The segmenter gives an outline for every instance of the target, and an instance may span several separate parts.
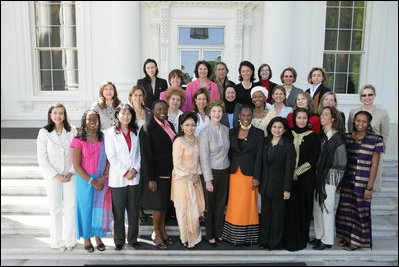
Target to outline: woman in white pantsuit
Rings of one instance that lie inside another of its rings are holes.
[[[43,176],[46,183],[47,193],[47,197],[49,202],[50,216],[50,229],[51,247],[60,249],[63,253],[67,248],[70,252],[76,244],[76,226],[75,203],[75,190],[76,176],[73,167],[70,145],[77,132],[75,128],[69,124],[65,107],[59,103],[55,103],[49,108],[48,115],[48,124],[40,129],[37,140],[37,155],[39,165],[43,171]],[[65,217],[65,225],[63,225],[63,213]]]
[[[334,244],[335,230],[335,214],[334,210],[335,202],[335,195],[336,189],[340,182],[344,174],[347,161],[347,156],[345,144],[344,130],[344,126],[341,114],[335,107],[326,106],[321,111],[320,118],[323,129],[320,133],[321,147],[321,151],[317,166],[315,184],[315,196],[313,208],[314,216],[315,239],[310,242],[315,250],[322,250],[326,248],[330,248]]]

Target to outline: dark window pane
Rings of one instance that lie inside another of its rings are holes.
[[[39,69],[51,69],[51,58],[50,51],[39,51]]]
[[[362,31],[358,30],[353,30],[352,33],[352,51],[361,51],[362,49],[362,41],[363,36]]]
[[[41,89],[41,91],[52,91],[51,71],[40,71]]]
[[[37,47],[50,47],[49,42],[49,31],[50,29],[46,27],[39,27],[37,28],[36,29],[36,43]]]
[[[58,4],[54,4],[56,5],[51,5],[49,6],[50,10],[50,25],[52,25],[56,26],[61,25],[60,20],[60,16],[62,16],[62,14],[60,14],[60,5]]]
[[[355,2],[354,6],[357,7],[364,7],[365,5],[365,1],[355,1]]]
[[[64,71],[53,71],[53,81],[54,91],[64,91],[65,89],[65,84]]]
[[[179,44],[204,44],[223,45],[224,41],[224,29],[222,28],[194,28],[182,27],[180,28],[179,29]]]
[[[362,8],[358,9],[355,9],[354,11],[353,28],[354,29],[363,29],[363,25],[364,9]]]
[[[347,78],[347,74],[336,74],[335,81],[335,93],[346,93],[346,86]]]
[[[186,82],[191,82],[193,77],[194,77],[194,71],[196,62],[199,60],[199,52],[197,51],[182,51],[181,54],[181,65],[182,63],[181,69],[184,75]]]
[[[50,46],[53,47],[60,47],[60,28],[58,27],[51,27],[50,30]]]
[[[323,61],[323,66],[326,72],[334,72],[335,56],[334,54],[324,54]]]
[[[359,74],[349,74],[348,79],[348,86],[347,93],[350,94],[356,94],[358,93],[359,83]]]
[[[347,54],[337,54],[337,61],[336,68],[336,72],[347,72],[348,64],[348,59],[349,59]]]
[[[338,26],[338,8],[327,8],[326,21],[326,28],[337,28]]]
[[[361,55],[350,55],[349,66],[349,72],[354,73],[360,73],[360,67],[361,59]]]
[[[337,6],[338,8],[339,2],[340,1],[327,1],[327,6]]]
[[[339,33],[339,39],[338,46],[338,50],[350,50],[350,44],[351,32],[349,31],[340,30]]]
[[[340,11],[340,28],[345,29],[350,29],[352,24],[352,13],[353,9],[351,8],[341,8]]]
[[[325,50],[336,50],[337,48],[337,31],[335,30],[326,30],[325,33]]]
[[[52,51],[52,69],[63,69],[62,58],[62,51],[60,50],[56,50],[58,51]]]
[[[353,1],[341,1],[341,6],[344,7],[352,7],[353,5]]]
[[[328,88],[333,89],[334,87],[334,73],[328,73],[327,71],[326,75],[327,73],[327,81],[326,85]]]

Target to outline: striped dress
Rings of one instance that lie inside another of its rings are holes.
[[[364,192],[369,180],[373,152],[382,153],[384,149],[382,137],[368,132],[362,140],[355,140],[349,132],[346,137],[346,146],[348,159],[346,172],[341,183],[340,198],[336,214],[336,229],[337,237],[348,242],[355,246],[359,247],[372,248],[371,216],[370,207],[371,202],[364,200]]]

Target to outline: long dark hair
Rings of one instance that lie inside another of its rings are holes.
[[[330,110],[332,119],[334,119],[334,121],[332,123],[332,129],[333,129],[343,134],[345,133],[345,129],[341,114],[340,113],[334,106],[325,106],[321,111],[320,116],[325,109],[329,109]]]
[[[274,123],[279,122],[283,124],[285,131],[282,137],[289,140],[293,139],[290,137],[292,137],[291,132],[289,127],[288,122],[285,118],[278,116],[276,117],[274,117],[269,123],[266,129],[267,129],[268,138],[272,138],[273,136],[271,132],[271,129]]]
[[[52,105],[51,105],[48,111],[48,120],[47,125],[46,125],[42,128],[45,128],[48,132],[52,132],[53,131],[55,127],[55,123],[52,121],[51,116],[52,110],[56,108],[63,108],[64,110],[64,114],[65,118],[63,122],[63,126],[67,132],[70,132],[71,130],[71,126],[68,120],[67,115],[66,109],[62,104],[58,102]]]
[[[115,84],[110,81],[106,81],[102,83],[99,90],[99,96],[98,103],[101,109],[107,108],[106,107],[106,100],[103,94],[104,89],[107,85],[111,85],[113,87],[114,91],[114,95],[112,99],[113,102],[112,105],[115,108],[121,103],[120,98],[119,100]]]
[[[150,76],[147,74],[146,69],[146,65],[149,63],[154,63],[156,67],[155,77],[157,77],[158,73],[159,73],[157,64],[155,60],[150,58],[148,58],[145,62],[143,66],[143,71],[145,75],[145,77],[146,79],[151,80]]]
[[[364,111],[362,110],[358,112],[357,112],[354,117],[353,122],[353,131],[357,131],[356,127],[355,126],[355,120],[358,115],[366,115],[368,121],[367,132],[369,132],[374,133],[373,129],[372,131],[371,122],[373,117],[368,111]]]
[[[116,133],[118,134],[121,127],[121,124],[119,119],[118,118],[118,114],[123,110],[127,110],[131,113],[132,117],[130,122],[128,126],[131,130],[132,129],[134,134],[137,135],[137,131],[138,127],[136,121],[136,114],[133,108],[128,104],[120,104],[115,110],[115,123],[114,128]]]
[[[86,110],[83,114],[81,120],[81,125],[78,131],[77,137],[81,138],[83,141],[87,141],[87,135],[86,118],[89,112],[95,113],[96,114],[98,119],[98,124],[97,133],[98,142],[101,142],[103,138],[103,134],[101,130],[101,126],[100,115],[94,110]]]

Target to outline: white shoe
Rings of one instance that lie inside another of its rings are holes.
[[[59,250],[62,252],[65,252],[66,248],[65,246],[61,246],[60,248],[59,246]]]
[[[68,245],[66,248],[67,251],[70,252],[77,246],[76,242],[74,245],[70,247]]]

